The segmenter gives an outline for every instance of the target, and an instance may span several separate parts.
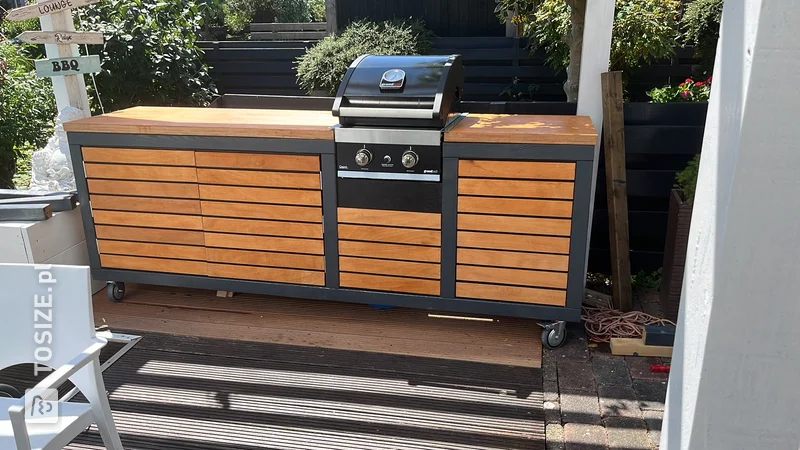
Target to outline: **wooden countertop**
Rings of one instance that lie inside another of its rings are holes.
[[[586,116],[554,116],[532,115],[480,114],[471,114],[445,135],[444,142],[485,143],[551,144],[595,145],[598,137],[590,118]]]
[[[64,127],[67,132],[110,133],[201,136],[283,138],[333,140],[333,132],[331,128],[338,120],[328,111],[248,109],[183,107],[136,107],[66,123]]]
[[[285,110],[181,107],[135,107],[129,109],[70,122],[65,125],[65,131],[72,132],[204,136],[283,138],[333,140],[332,128],[339,121],[328,111]],[[597,134],[589,118],[584,116],[550,116],[483,114],[470,114],[445,135],[445,142],[595,145]]]

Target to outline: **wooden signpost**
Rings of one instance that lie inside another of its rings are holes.
[[[75,44],[79,45],[86,44],[92,45],[103,44],[104,41],[103,34],[99,32],[57,32],[35,31],[25,31],[16,37],[23,42],[33,44]]]
[[[38,44],[45,44],[46,54],[49,59],[35,61],[37,75],[41,77],[51,77],[59,114],[66,108],[71,106],[80,109],[86,117],[91,115],[83,74],[100,72],[100,56],[80,56],[76,44],[103,44],[102,32],[75,32],[72,16],[72,9],[97,3],[101,0],[43,0],[36,4],[21,7],[9,11],[6,16],[7,20],[18,21],[39,18],[42,31],[27,31],[17,36],[22,42]]]

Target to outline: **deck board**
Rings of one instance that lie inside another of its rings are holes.
[[[94,303],[97,324],[104,322],[117,332],[142,334],[141,342],[105,372],[104,379],[123,444],[127,450],[384,449],[545,449],[540,345],[533,321],[500,318],[495,322],[431,319],[426,312],[406,309],[378,310],[362,305],[241,295],[224,299],[202,290],[129,286],[125,301],[114,305],[98,294]],[[72,450],[104,449],[94,426],[66,448]]]

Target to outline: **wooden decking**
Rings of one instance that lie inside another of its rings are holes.
[[[368,306],[239,295],[221,299],[206,291],[130,286],[125,302],[111,305],[102,294],[95,298],[96,322],[108,324],[113,331],[144,335],[142,341],[103,374],[123,443],[128,450],[204,449],[544,449],[539,330],[532,321],[504,320],[494,322],[430,319],[425,312],[401,309],[377,310]],[[103,448],[95,429],[81,435],[68,449],[94,449]]]

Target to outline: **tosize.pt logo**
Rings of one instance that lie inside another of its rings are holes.
[[[59,420],[59,414],[58,391],[55,389],[34,389],[27,390],[25,395],[26,403],[30,404],[29,408],[26,412],[26,421],[41,423],[57,423]]]

